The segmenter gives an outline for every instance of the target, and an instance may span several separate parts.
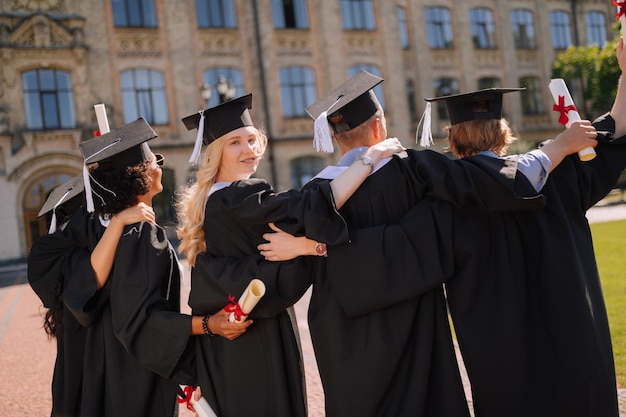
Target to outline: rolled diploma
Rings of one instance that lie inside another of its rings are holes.
[[[621,29],[621,33],[622,37],[626,43],[626,17],[625,15],[621,15],[620,17]]]
[[[203,397],[196,401],[193,397],[193,393],[190,401],[199,417],[217,417],[217,415],[207,402]],[[184,390],[185,386],[180,384],[181,390],[185,391]]]
[[[108,120],[104,104],[95,104],[94,107],[96,115],[100,133],[102,134],[109,133],[110,131]]]
[[[242,317],[240,320],[236,320],[234,312],[231,312],[229,319],[230,322],[244,322],[247,316],[258,303],[265,293],[266,289],[265,284],[260,279],[256,279],[256,278],[251,280],[247,287],[242,294],[238,301],[237,301],[240,306],[242,311],[246,316]]]
[[[549,88],[556,104],[558,104],[560,96],[564,97],[564,105],[567,106],[573,105],[573,101],[570,93],[563,79],[552,79],[549,84]],[[596,155],[595,151],[591,146],[578,152],[579,158],[583,161],[588,161],[594,159]],[[567,115],[569,120],[566,125],[566,129],[575,121],[581,120],[579,113],[574,110],[570,110]]]

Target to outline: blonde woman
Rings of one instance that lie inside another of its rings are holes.
[[[208,146],[197,174],[197,182],[185,191],[178,205],[180,221],[178,235],[181,241],[179,249],[187,258],[192,268],[191,274],[192,286],[189,303],[195,315],[211,314],[207,321],[208,332],[213,334],[213,315],[240,296],[251,279],[260,278],[266,284],[266,294],[250,315],[254,322],[240,338],[232,341],[213,336],[198,338],[197,347],[198,379],[203,395],[218,414],[227,416],[290,417],[306,416],[302,361],[292,307],[310,284],[310,277],[288,273],[297,263],[311,261],[306,259],[272,265],[268,269],[256,268],[258,257],[254,258],[236,273],[224,274],[212,267],[212,256],[241,258],[256,254],[256,248],[263,240],[262,235],[269,231],[268,222],[279,222],[282,227],[294,232],[305,230],[307,236],[320,243],[320,255],[324,254],[322,243],[336,243],[348,240],[345,225],[337,210],[372,171],[369,166],[357,161],[334,181],[305,193],[293,190],[276,194],[265,180],[251,179],[266,148],[267,137],[253,125],[249,112],[252,96],[248,95],[183,119],[188,128],[199,128],[199,138]],[[398,140],[390,139],[369,149],[363,156],[375,163],[403,149]]]

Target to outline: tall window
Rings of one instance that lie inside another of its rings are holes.
[[[457,94],[460,92],[459,83],[457,79],[451,78],[441,78],[434,81],[435,98],[436,97],[446,96],[450,95]],[[437,112],[439,120],[449,120],[449,116],[447,110],[444,99],[436,102],[437,106]]]
[[[407,95],[407,103],[411,120],[414,122],[418,120],[418,117],[416,103],[415,90],[413,80],[407,79],[406,83]]]
[[[234,5],[234,0],[196,0],[196,11],[198,27],[201,28],[233,28],[237,27],[236,15]]]
[[[157,20],[155,6],[153,0],[112,0],[112,5],[114,24],[117,27],[157,27]]]
[[[364,70],[376,76],[381,77],[381,72],[379,68],[373,65],[362,64],[351,66],[348,70],[348,79],[356,75],[362,70]],[[384,93],[383,87],[382,83],[375,86],[373,90],[383,109],[385,108]]]
[[[536,48],[536,42],[534,24],[534,18],[531,11],[522,9],[511,10],[511,22],[515,43],[516,49],[532,49]]]
[[[550,12],[550,23],[553,47],[555,49],[565,49],[572,45],[570,18],[569,13],[559,10]]]
[[[373,0],[340,0],[343,25],[343,28],[349,30],[373,30],[376,28],[373,5]]]
[[[593,11],[586,14],[586,25],[588,33],[588,44],[591,45],[595,44],[602,48],[606,44],[607,38],[607,30],[605,16],[602,12]]]
[[[449,9],[441,7],[428,7],[425,11],[426,28],[429,47],[432,49],[438,49],[453,48],[454,44],[453,39],[453,32],[450,13]]]
[[[494,49],[497,47],[495,35],[495,23],[493,13],[490,9],[484,8],[475,8],[470,10],[471,32],[472,38],[476,49]]]
[[[242,72],[236,68],[226,67],[218,67],[204,71],[203,76],[205,87],[210,89],[210,99],[205,103],[207,107],[213,107],[225,101],[242,96],[245,92]],[[223,87],[219,84],[225,82],[228,89],[225,93],[222,89]]]
[[[519,79],[520,87],[526,87],[526,90],[521,92],[522,107],[524,115],[533,115],[542,114],[543,112],[542,92],[540,80],[536,77],[524,77]]]
[[[400,43],[403,49],[408,49],[410,45],[406,16],[405,8],[397,5],[396,10],[398,21]]]
[[[279,29],[289,28],[302,29],[307,29],[309,26],[308,19],[307,6],[305,0],[271,0],[271,5],[274,24],[274,28]]]
[[[294,159],[290,161],[291,181],[292,188],[299,189],[307,183],[318,173],[324,168],[326,164],[322,158],[315,156],[307,156]]]
[[[316,92],[314,74],[310,68],[293,66],[293,67],[280,68],[279,75],[281,96],[283,116],[287,118],[309,117],[304,109],[316,101]]]
[[[480,90],[484,89],[500,87],[501,85],[500,81],[498,78],[494,77],[483,77],[478,80],[478,89]]]
[[[120,74],[121,89],[124,119],[124,123],[129,123],[141,117],[145,118],[148,123],[155,125],[164,125],[169,123],[168,113],[164,82],[162,72],[148,69],[134,69],[125,71]]]
[[[27,128],[34,130],[57,129],[68,129],[76,127],[72,87],[70,75],[68,72],[52,69],[38,69],[22,73],[22,80],[24,95],[24,102]]]

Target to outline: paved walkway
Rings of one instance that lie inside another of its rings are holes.
[[[0,417],[48,417],[51,405],[50,384],[56,350],[54,341],[48,341],[41,327],[43,310],[40,302],[26,281],[25,265],[0,268]],[[305,367],[310,417],[324,417],[323,404],[323,393],[308,330],[306,315],[309,294],[296,304],[296,313],[301,333]],[[590,222],[608,221],[626,218],[626,204],[595,206],[589,213]],[[620,417],[626,417],[626,389],[620,389]],[[181,417],[192,417],[191,413],[181,409]]]

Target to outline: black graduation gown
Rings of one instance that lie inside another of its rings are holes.
[[[130,416],[156,416],[171,417],[177,414],[176,396],[179,383],[189,384],[195,382],[191,348],[187,349],[191,328],[191,317],[180,313],[180,275],[175,253],[161,228],[151,223],[137,223],[126,227],[119,242],[112,271],[107,283],[100,291],[96,291],[82,304],[77,302],[70,307],[77,319],[87,326],[83,362],[85,368],[80,415],[109,417]],[[88,254],[94,247],[90,247],[74,257],[65,274],[71,276],[91,273]],[[100,223],[97,219],[92,218],[91,222]],[[77,292],[85,290],[78,287]]]
[[[389,248],[383,239],[362,241],[360,246],[354,245],[353,230],[396,222],[427,194],[449,201],[455,206],[472,206],[485,211],[516,210],[531,210],[544,205],[524,177],[517,172],[517,160],[481,160],[475,163],[452,161],[440,154],[429,151],[409,151],[408,158],[395,158],[367,179],[340,211],[348,222],[351,243],[329,247],[326,275],[318,276],[314,284],[309,313],[310,328],[326,399],[326,415],[330,417],[346,415],[373,416],[468,416],[469,412],[457,363],[449,325],[441,279],[439,275],[416,291],[404,291],[394,280],[406,277],[406,260],[416,248],[423,249],[421,245]],[[435,227],[422,230],[430,243],[439,232]],[[377,261],[386,250],[393,253],[388,263]]]
[[[63,272],[67,264],[72,262],[72,251],[77,248],[87,246],[87,236],[85,227],[68,227],[70,223],[65,223],[54,233],[40,237],[32,246],[28,260],[28,278],[31,286],[46,308],[56,308],[58,302],[62,303],[62,328],[56,336],[57,352],[52,380],[52,407],[51,416],[55,417],[78,416],[80,411],[83,376],[83,361],[86,330],[76,319],[68,308],[68,303],[77,302],[78,293],[65,290],[69,287],[92,288],[88,291],[95,291],[95,279],[92,274],[75,275],[73,284],[69,282],[69,278]],[[90,235],[99,238],[99,232],[95,232]]]
[[[393,270],[394,281],[383,285],[374,281],[359,288],[364,300],[404,298],[406,294],[418,294],[444,280],[455,329],[472,386],[475,413],[476,417],[525,416],[566,417],[617,416],[618,411],[612,353],[606,313],[594,256],[591,236],[585,214],[586,210],[606,195],[626,165],[626,146],[623,138],[612,142],[599,136],[598,156],[592,162],[581,162],[576,155],[568,157],[551,174],[543,191],[547,207],[534,211],[510,213],[484,212],[474,207],[459,208],[439,201],[422,201],[399,224],[350,232],[352,250],[362,250],[362,256],[372,259],[369,271]],[[339,287],[345,289],[359,281],[359,269],[345,274]],[[350,255],[341,246],[329,252],[329,258]],[[611,131],[610,120],[595,123],[598,129]],[[477,156],[464,159],[475,164],[486,157]],[[410,255],[401,260],[395,255],[408,249]]]
[[[321,241],[338,242],[348,239],[345,224],[334,208],[327,183],[308,194],[294,191],[276,194],[264,180],[251,179],[246,181],[238,181],[212,194],[207,202],[204,229],[207,246],[207,253],[199,255],[191,274],[192,286],[188,303],[196,315],[212,314],[229,304],[229,294],[238,299],[251,279],[260,278],[266,284],[266,293],[250,316],[255,322],[243,335],[233,341],[217,336],[197,338],[198,379],[204,396],[218,415],[230,417],[297,417],[307,415],[302,358],[292,305],[302,296],[310,284],[314,265],[308,257],[287,262],[265,263],[258,254],[257,245],[263,242],[262,234],[271,231],[266,224],[275,221],[286,230],[294,232],[307,226],[307,230],[314,230],[311,237]],[[224,257],[230,257],[230,261],[222,262]]]

